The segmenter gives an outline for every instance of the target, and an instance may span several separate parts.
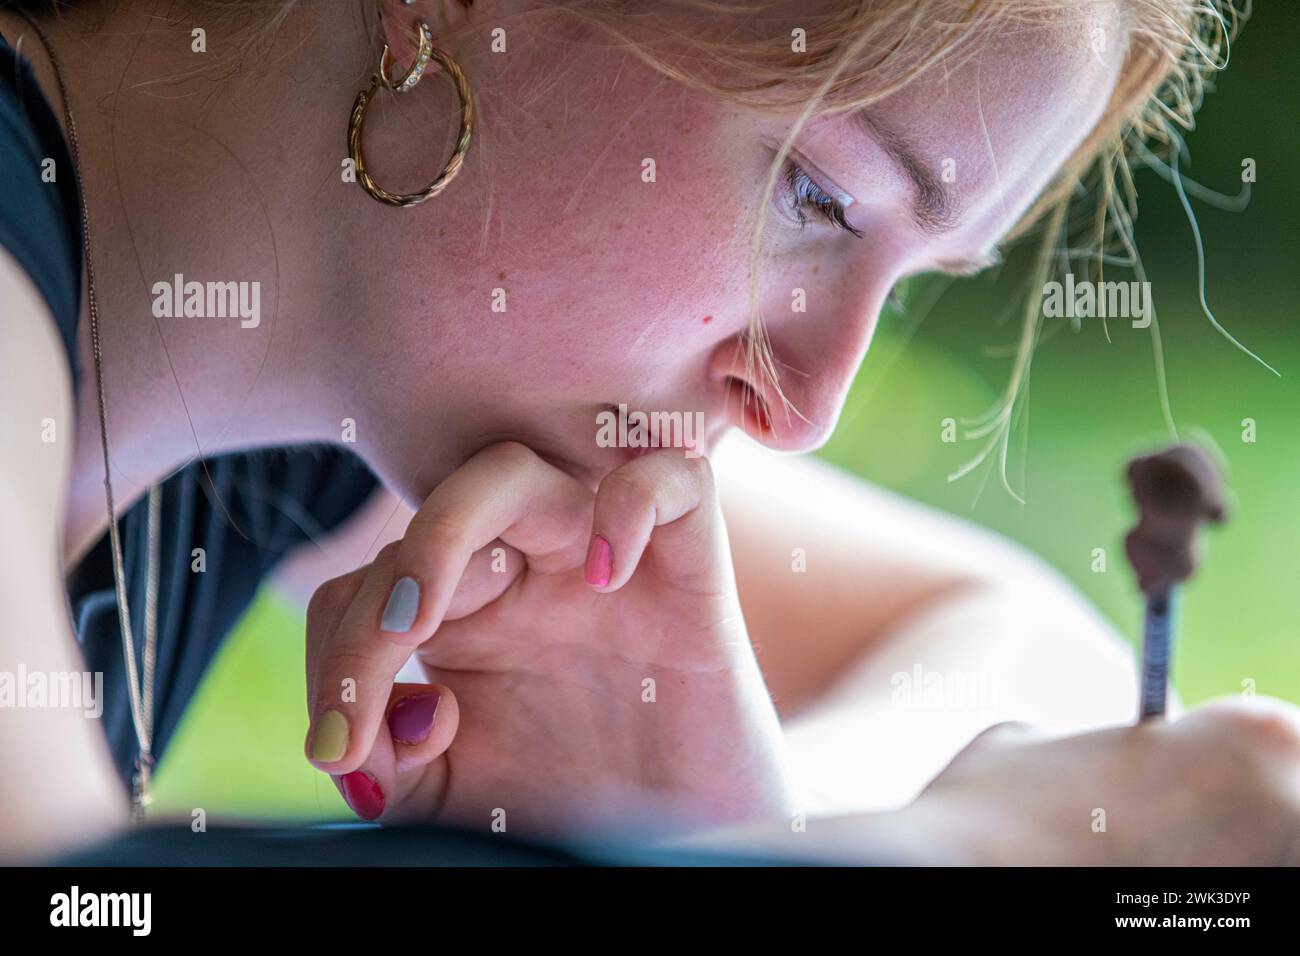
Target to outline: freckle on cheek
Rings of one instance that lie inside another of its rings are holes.
[[[703,324],[709,324],[713,319],[713,315],[707,315],[702,320]]]

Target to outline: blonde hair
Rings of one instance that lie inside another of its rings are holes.
[[[763,218],[787,155],[803,124],[810,118],[857,110],[889,96],[935,65],[970,52],[974,40],[1017,22],[1035,21],[1092,6],[1117,7],[1123,12],[1128,42],[1119,78],[1102,117],[1007,237],[1013,242],[1042,227],[1031,287],[1040,289],[1054,270],[1067,271],[1076,259],[1100,276],[1106,262],[1120,262],[1145,276],[1132,237],[1137,208],[1130,156],[1135,153],[1154,164],[1171,155],[1175,177],[1181,130],[1190,130],[1212,76],[1227,66],[1230,44],[1250,12],[1250,0],[1239,7],[1229,0],[924,0],[823,4],[788,21],[804,29],[807,51],[793,52],[787,34],[769,27],[761,34],[747,26],[783,5],[781,1],[658,0],[653,5],[632,5],[616,0],[571,0],[556,5],[604,30],[649,65],[680,82],[766,110],[798,111],[798,117],[772,168],[751,247],[749,324],[746,353],[747,372],[769,379],[789,413],[799,414],[781,390],[776,365],[757,303],[757,274],[762,245]],[[965,438],[987,440],[975,458],[949,476],[952,481],[968,473],[996,450],[1000,452],[1002,484],[1018,500],[1006,478],[1006,456],[1014,413],[1025,393],[1030,361],[1042,329],[1041,296],[1029,295],[1012,371],[1002,397],[985,415],[969,421]],[[1165,393],[1158,324],[1151,315],[1162,409],[1168,429],[1177,434]],[[1077,238],[1071,225],[1071,205],[1079,192],[1095,200],[1092,210],[1084,210]],[[656,33],[664,42],[645,41]]]

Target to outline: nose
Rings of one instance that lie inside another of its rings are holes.
[[[710,375],[721,391],[726,420],[769,447],[782,451],[805,452],[820,448],[832,434],[854,378],[874,332],[886,289],[877,295],[862,297],[816,316],[809,312],[769,321],[757,342],[744,333],[719,344],[710,357]]]

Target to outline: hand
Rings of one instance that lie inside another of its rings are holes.
[[[925,815],[966,818],[971,831],[972,845],[981,862],[1062,865],[1300,865],[1300,707],[1262,697],[1254,700],[1224,700],[1193,710],[1174,722],[1156,721],[1060,739],[1040,737],[1022,724],[999,725],[978,736],[925,790],[914,806]]]
[[[605,476],[595,494],[518,443],[505,443],[483,450],[434,490],[411,522],[405,537],[382,551],[374,563],[321,586],[308,610],[309,759],[336,778],[355,811],[373,819],[435,818],[474,828],[504,822],[511,832],[579,831],[714,824],[794,812],[787,789],[780,728],[751,648],[738,601],[725,533],[707,460],[668,449],[638,457]],[[434,685],[393,685],[394,677],[414,649]],[[395,583],[408,594],[389,602]]]
[[[1019,723],[999,724],[979,734],[911,804],[897,811],[809,819],[805,829],[760,822],[672,839],[667,845],[695,851],[741,853],[805,862],[850,864],[1191,866],[1300,865],[1300,707],[1269,699],[1208,704],[1171,723],[1160,721],[1053,739]]]

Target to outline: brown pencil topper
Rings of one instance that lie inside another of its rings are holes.
[[[1126,553],[1137,575],[1140,588],[1149,598],[1164,595],[1170,588],[1192,576],[1198,558],[1197,529],[1204,520],[1220,524],[1226,517],[1223,483],[1218,467],[1205,451],[1193,445],[1180,444],[1153,455],[1133,459],[1127,467],[1126,474],[1139,514],[1137,524],[1125,539]]]

